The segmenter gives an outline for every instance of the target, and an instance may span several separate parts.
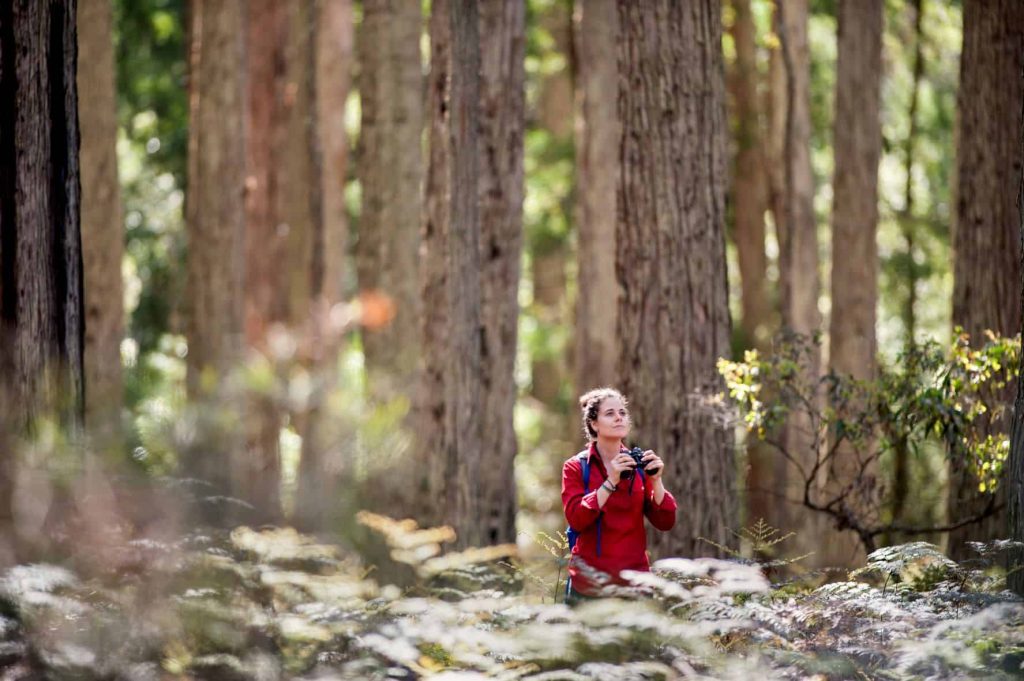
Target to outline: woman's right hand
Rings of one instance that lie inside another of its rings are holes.
[[[633,470],[636,466],[633,460],[626,452],[620,452],[611,462],[608,477],[609,482],[613,485],[617,485],[621,479],[622,473]]]

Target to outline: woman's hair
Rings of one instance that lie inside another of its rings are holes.
[[[624,406],[628,407],[628,401],[617,389],[607,387],[590,390],[579,398],[579,404],[582,412],[583,430],[588,441],[596,440],[597,434],[590,422],[597,419],[600,406],[605,399],[614,398],[621,400]]]

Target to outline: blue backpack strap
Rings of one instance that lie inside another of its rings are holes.
[[[583,472],[584,494],[589,493],[589,478],[590,472],[589,455],[589,451],[579,455],[581,459],[583,468]],[[601,516],[599,515],[596,524],[597,541],[596,548],[596,552],[599,557],[601,554]]]

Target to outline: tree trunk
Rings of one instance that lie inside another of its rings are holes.
[[[57,415],[69,429],[76,429],[83,417],[83,386],[84,312],[80,214],[78,108],[76,80],[77,41],[75,0],[50,3],[19,0],[0,4],[0,431],[8,434],[25,431],[37,415]],[[8,564],[15,559],[12,508],[14,462],[9,448],[0,453],[0,563]]]
[[[319,295],[323,280],[322,211],[320,200],[320,167],[315,84],[316,0],[292,0],[288,18],[287,79],[286,93],[287,115],[287,152],[283,158],[284,177],[282,181],[282,214],[288,237],[288,321],[293,331],[302,338],[303,343],[308,344],[307,331],[313,302]],[[302,353],[302,358],[307,359],[308,353]]]
[[[191,7],[191,32],[189,166],[186,214],[188,241],[188,329],[187,382],[190,397],[198,399],[210,398],[217,385],[240,360],[243,345],[244,202],[244,48],[245,31],[243,5],[237,0],[193,0]],[[212,483],[215,493],[229,491],[229,464],[242,448],[235,435],[228,433],[213,441],[203,442],[185,454],[184,467],[187,474]],[[206,515],[209,520],[222,520],[212,509]]]
[[[81,222],[86,321],[85,326],[85,377],[87,426],[98,436],[100,447],[112,444],[118,430],[123,397],[120,346],[124,331],[123,289],[121,271],[124,235],[116,150],[117,130],[114,51],[111,1],[92,0],[82,3],[78,13],[77,26],[79,35],[78,82],[81,86],[80,107],[82,194]]]
[[[278,228],[282,221],[282,185],[285,173],[281,168],[287,153],[287,45],[289,4],[276,0],[251,0],[247,15],[246,75],[247,87],[246,133],[249,143],[245,145],[247,170],[246,181],[245,249],[246,257],[245,316],[246,342],[253,347],[265,352],[269,326],[287,321],[287,274],[281,266],[287,256],[288,230]]]
[[[422,176],[421,139],[423,127],[423,96],[420,39],[423,21],[419,3],[402,0],[366,0],[363,4],[363,21],[357,43],[360,66],[359,87],[362,116],[357,167],[363,195],[356,247],[356,266],[361,291],[380,291],[392,299],[396,315],[389,325],[362,333],[369,392],[374,399],[385,400],[400,395],[411,397],[405,388],[416,364],[417,345],[420,196]]]
[[[765,216],[769,203],[768,170],[762,128],[758,90],[759,77],[756,60],[756,30],[749,0],[733,0],[734,18],[731,29],[736,55],[729,81],[732,103],[737,126],[733,167],[732,197],[735,217],[734,234],[740,272],[742,313],[741,326],[744,346],[766,350],[772,331],[772,311],[766,274],[767,260],[765,245]],[[747,447],[746,490],[746,524],[751,525],[761,518],[772,524],[776,521],[772,452],[762,443],[751,437]]]
[[[447,250],[448,313],[447,371],[444,386],[445,403],[446,487],[447,519],[456,527],[462,547],[480,545],[485,538],[485,522],[481,515],[480,491],[482,402],[487,394],[483,385],[483,351],[482,340],[479,184],[479,104],[482,91],[479,77],[481,64],[478,5],[474,0],[451,0],[449,5],[451,38],[449,117],[449,186],[450,196]]]
[[[875,378],[877,344],[875,330],[878,293],[878,252],[876,238],[878,219],[878,165],[881,152],[880,97],[882,58],[883,0],[840,0],[838,8],[838,48],[834,134],[835,157],[832,244],[832,305],[829,359],[834,372],[867,382]],[[864,458],[873,454],[874,446],[870,442],[841,445],[831,463],[830,482],[833,490],[839,493],[865,476],[878,478],[877,461],[865,463]],[[823,544],[823,557],[828,564],[852,567],[864,563],[863,546],[855,533],[848,531]],[[877,512],[877,492],[868,492],[868,498],[853,500],[860,513]]]
[[[320,189],[321,175],[316,100],[317,18],[314,0],[252,4],[249,14],[249,122],[247,149],[249,163],[247,245],[249,269],[246,274],[248,340],[253,349],[265,355],[278,378],[271,393],[252,395],[248,448],[235,464],[236,492],[255,507],[250,522],[277,522],[282,515],[279,441],[286,408],[281,386],[287,383],[288,368],[281,360],[298,362],[314,374],[314,384],[318,385],[317,361],[323,340],[315,325],[314,309],[324,282],[324,238]],[[293,410],[290,420],[302,438],[304,454],[309,455],[303,469],[319,459],[311,450],[314,430],[310,416],[319,390],[310,393],[310,401]],[[290,333],[299,349],[294,358],[276,357],[271,335]],[[302,502],[308,506],[323,497],[312,494]]]
[[[810,154],[811,123],[810,112],[810,65],[807,28],[808,22],[807,0],[775,2],[775,28],[780,42],[773,80],[773,132],[782,136],[775,142],[780,173],[772,182],[778,189],[775,215],[780,249],[779,266],[781,319],[784,330],[811,338],[821,330],[822,321],[818,306],[820,286],[816,224],[813,207],[814,183]],[[776,483],[784,492],[789,503],[782,508],[783,529],[798,532],[799,550],[814,550],[818,544],[815,538],[822,530],[822,523],[818,516],[799,505],[804,495],[805,479],[794,465],[777,457]],[[813,468],[818,452],[810,418],[805,413],[797,413],[790,417],[783,434],[783,446],[808,471]],[[820,353],[815,345],[804,368],[805,380],[815,382],[820,373]],[[813,408],[820,409],[820,399],[814,399]]]
[[[587,0],[577,2],[575,12],[576,29],[575,33],[578,70],[577,80],[576,161],[578,291],[576,304],[575,377],[576,395],[595,387],[618,384],[619,380],[616,370],[619,352],[616,335],[618,307],[622,292],[615,273],[616,241],[616,187],[618,182],[620,127],[617,108],[618,91],[609,85],[618,81],[617,58],[614,50],[609,48],[618,42],[618,15],[615,0]]]
[[[920,86],[924,73],[923,47],[924,35],[922,27],[925,0],[913,0],[914,20],[914,57],[912,69],[912,83],[909,112],[909,131],[904,143],[904,163],[906,171],[903,209],[899,217],[900,227],[905,242],[907,267],[906,296],[903,306],[902,318],[904,327],[905,346],[908,350],[915,345],[916,325],[916,289],[918,277],[917,266],[914,259],[915,248],[913,175],[914,169],[914,149],[918,130],[917,113],[920,97]],[[910,453],[907,447],[901,446],[894,449],[894,465],[891,514],[894,522],[900,522],[910,493]],[[887,543],[897,543],[897,537],[888,537]]]
[[[1023,161],[1019,141],[1007,132],[1021,128],[1022,70],[1024,66],[1024,4],[1011,0],[984,2],[968,0],[964,4],[959,109],[958,192],[954,252],[953,324],[961,325],[978,347],[985,341],[985,330],[1012,336],[1021,329],[1021,311],[1017,300],[1016,283],[1020,280],[1021,263],[1017,256],[1019,217],[1010,183],[1015,182]],[[963,465],[955,461],[950,469],[949,520],[953,522],[981,511],[989,500],[988,493],[979,493],[977,478]],[[975,555],[964,543],[969,540],[984,541],[1004,536],[1007,521],[1003,511],[977,525],[970,525],[950,533],[948,546],[951,557],[957,559]],[[1015,393],[1015,386],[992,398],[1009,402]],[[1008,419],[990,425],[994,432],[1009,429]],[[998,504],[1005,500],[1005,484],[1000,485]]]
[[[729,356],[729,320],[724,239],[726,164],[723,66],[721,48],[721,6],[716,0],[684,4],[663,0],[641,3],[619,0],[619,114],[622,126],[618,196],[619,217],[617,274],[625,292],[619,304],[618,335],[620,344],[619,371],[637,419],[637,442],[658,452],[666,460],[665,484],[687,503],[672,533],[657,533],[651,548],[662,555],[703,556],[715,549],[698,541],[701,536],[726,546],[736,544],[730,530],[735,527],[734,457],[732,432],[714,412],[710,402],[723,387],[715,366],[719,357]]]
[[[83,319],[82,260],[80,240],[79,139],[77,108],[75,1],[45,4],[19,0],[0,10],[0,173],[0,349],[0,374],[8,402],[3,412],[16,424],[27,425],[33,416],[58,408],[72,423],[81,420],[83,390]]]
[[[566,265],[568,261],[568,231],[562,228],[564,201],[547,209],[526,235],[530,255],[533,298],[531,309],[543,333],[550,339],[541,352],[533,353],[531,358],[530,395],[554,412],[559,411],[560,399],[567,372],[567,354],[559,345],[559,334],[551,332],[565,327],[571,322],[566,318]],[[553,44],[549,51],[564,57],[563,67],[545,72],[539,80],[534,128],[545,133],[546,144],[540,153],[556,163],[560,158],[551,154],[571,145],[573,132],[572,33],[572,12],[570,3],[560,2],[549,5],[535,19],[539,29],[547,32],[551,36]],[[563,422],[554,419],[547,422],[557,430],[556,437],[562,437]]]
[[[769,86],[765,98],[765,107],[769,113],[765,148],[768,159],[768,184],[769,204],[777,240],[781,241],[781,235],[785,228],[786,210],[786,136],[788,109],[787,105],[788,99],[786,68],[783,57],[781,46],[776,43],[770,50],[769,59]],[[773,30],[777,38],[779,34],[779,11],[776,7],[773,11]],[[779,310],[782,304],[780,291]]]
[[[513,465],[518,446],[512,418],[517,392],[513,374],[519,313],[518,294],[523,229],[525,88],[525,4],[520,0],[484,0],[479,7],[481,44],[480,49],[479,171],[480,269],[480,307],[483,330],[481,377],[483,387],[482,438],[479,481],[484,544],[515,542],[516,496]]]
[[[348,236],[348,218],[344,201],[344,194],[348,169],[348,152],[349,144],[344,115],[351,87],[352,66],[354,57],[352,0],[319,0],[318,7],[316,54],[316,103],[320,137],[322,214],[324,238],[324,278],[322,293],[328,303],[333,304],[343,301],[345,296],[344,278]]]
[[[424,304],[421,325],[422,360],[420,366],[417,400],[417,431],[416,462],[410,497],[416,500],[439,499],[446,488],[447,461],[437,462],[438,453],[449,453],[445,433],[448,415],[445,394],[445,380],[447,376],[449,320],[447,247],[450,213],[451,151],[449,146],[451,51],[451,24],[448,0],[433,0],[429,27],[431,61],[427,97],[429,124],[429,152],[424,191],[424,218],[422,230],[421,295]],[[422,501],[411,510],[422,525],[433,525],[448,518],[447,509],[432,501]]]
[[[737,124],[733,190],[735,218],[735,238],[740,272],[742,316],[741,328],[745,346],[765,348],[769,340],[771,308],[766,279],[767,259],[765,249],[765,228],[764,217],[768,207],[768,178],[763,143],[758,92],[759,77],[756,60],[756,31],[749,0],[733,0],[734,18],[731,30],[736,52],[734,68],[729,82]]]
[[[329,325],[329,308],[344,299],[343,276],[348,223],[344,202],[348,143],[344,119],[345,108],[350,86],[353,57],[353,12],[351,0],[334,0],[317,4],[315,51],[315,101],[319,135],[321,204],[320,229],[323,274],[311,323],[314,353],[313,362],[317,386],[305,418],[295,510],[296,522],[307,529],[323,529],[329,527],[337,507],[336,493],[344,473],[344,456],[337,444],[346,438],[333,432],[331,415],[322,405],[334,386],[334,368],[340,344],[336,333]]]
[[[247,11],[246,56],[247,68],[245,234],[246,269],[244,294],[246,343],[256,352],[269,356],[268,335],[274,326],[288,322],[288,270],[280,265],[287,259],[289,231],[278,227],[284,223],[281,208],[286,173],[282,168],[289,151],[287,130],[288,110],[287,50],[288,14],[294,4],[273,0],[252,0]],[[262,523],[280,519],[280,470],[279,445],[282,416],[279,400],[272,394],[253,394],[250,399],[247,417],[247,440],[245,450],[233,466],[233,488],[239,496],[252,504],[258,512],[248,521]]]
[[[1018,366],[1017,394],[1013,415],[1009,458],[1006,464],[1007,501],[1008,533],[1011,539],[1024,543],[1024,383],[1021,379],[1021,371]],[[1024,549],[1015,549],[1009,553],[1007,582],[1009,588],[1019,595],[1024,596]],[[1017,225],[1020,242],[1018,262],[1022,264],[1022,273],[1024,273],[1024,170],[1019,175],[1017,194],[1018,220]],[[1024,325],[1024,275],[1020,279],[1021,294],[1019,310]],[[1024,118],[1020,126],[1020,152],[1024,157]],[[1022,93],[1022,107],[1024,107],[1024,93]]]

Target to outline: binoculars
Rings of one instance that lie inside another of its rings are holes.
[[[639,447],[634,447],[627,452],[636,465],[636,469],[642,470],[648,474],[657,474],[660,469],[661,468],[657,467],[650,469],[644,468],[643,458],[644,450]],[[621,475],[622,479],[628,480],[633,477],[633,471],[626,471]]]

